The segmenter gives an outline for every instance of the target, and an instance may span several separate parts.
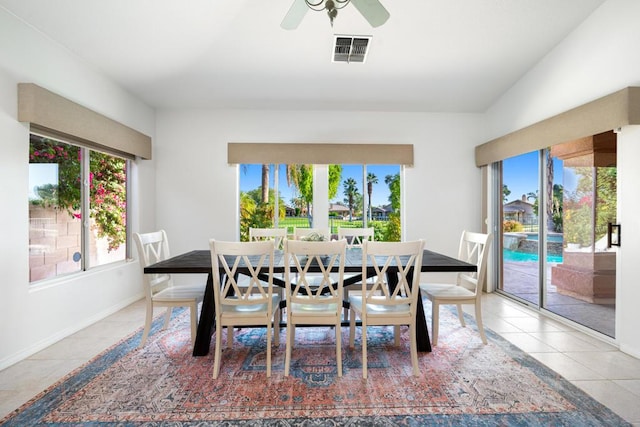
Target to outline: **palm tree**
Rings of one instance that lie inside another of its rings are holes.
[[[261,202],[264,203],[268,203],[269,199],[269,164],[262,164],[261,187],[262,193]]]
[[[546,148],[546,166],[547,194],[546,206],[547,222],[547,230],[550,231],[554,229],[554,221],[553,217],[554,211],[554,187],[553,183],[554,177],[554,170],[553,159],[550,148]]]
[[[372,218],[372,211],[371,198],[373,190],[373,184],[377,184],[378,180],[377,176],[373,173],[368,173],[367,176],[367,186],[368,200],[368,204],[369,220],[373,219]]]
[[[346,196],[346,200],[348,204],[349,209],[350,223],[352,220],[353,208],[355,196],[358,194],[357,182],[352,178],[348,178],[343,182],[344,194]]]

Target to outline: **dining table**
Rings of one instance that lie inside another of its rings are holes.
[[[207,250],[193,250],[155,263],[144,268],[144,274],[207,274],[207,281],[204,293],[193,352],[193,356],[204,356],[208,354],[215,325],[215,314],[211,252]],[[423,253],[421,272],[474,272],[478,270],[476,265],[440,253],[425,249]],[[344,271],[346,276],[343,282],[343,286],[353,286],[362,282],[362,249],[349,247],[346,251]],[[431,352],[431,345],[421,295],[417,299],[416,323],[416,334],[418,351],[425,352]],[[285,286],[284,281],[280,278],[285,269],[283,251],[277,250],[274,256],[274,285]],[[368,277],[375,275],[374,265],[368,265],[366,272]],[[391,274],[387,277],[390,286],[394,286],[395,275]],[[215,273],[223,275],[223,270]],[[315,272],[312,266],[309,272]],[[320,272],[319,265],[316,272]],[[347,326],[348,321],[342,325]]]

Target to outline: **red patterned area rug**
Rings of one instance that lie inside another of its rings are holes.
[[[167,330],[160,330],[160,318],[155,323],[153,332],[144,348],[138,349],[140,331],[119,343],[7,416],[0,424],[11,426],[202,426],[216,425],[267,426],[391,426],[458,425],[545,426],[620,426],[629,424],[565,380],[490,331],[488,346],[481,343],[472,318],[467,328],[461,328],[453,313],[443,309],[439,344],[432,353],[419,354],[420,376],[412,377],[406,330],[400,347],[393,347],[393,329],[384,327],[371,328],[369,336],[369,379],[362,380],[360,337],[353,350],[348,348],[348,328],[343,328],[343,378],[336,375],[334,330],[319,328],[297,329],[290,376],[284,377],[284,340],[273,352],[272,378],[265,377],[265,330],[247,328],[236,333],[233,348],[223,350],[220,378],[212,380],[213,352],[207,357],[191,357],[188,318],[185,312],[177,314]]]

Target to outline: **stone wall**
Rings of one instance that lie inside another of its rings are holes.
[[[29,238],[29,260],[30,282],[36,281],[81,270],[80,258],[81,250],[81,220],[72,216],[68,212],[55,209],[30,205],[29,210],[30,217]]]
[[[527,240],[528,235],[524,233],[505,233],[503,237],[503,244],[505,249],[507,249],[518,252],[534,254],[538,254],[538,240]],[[558,256],[563,254],[563,242],[547,242],[547,249],[548,255],[553,255]]]

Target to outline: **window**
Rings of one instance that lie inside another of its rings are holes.
[[[29,218],[30,282],[35,282],[85,270],[109,263],[125,260],[127,251],[127,169],[129,161],[124,158],[71,144],[55,139],[32,134],[30,138],[29,171]]]
[[[317,227],[316,215],[327,215],[327,222],[333,234],[337,234],[338,227],[374,227],[376,240],[397,241],[401,240],[400,217],[400,165],[328,165],[328,181],[324,183],[328,197],[328,212],[315,212],[314,207],[314,165],[240,164],[240,236],[241,240],[247,240],[250,227],[262,228],[276,227],[288,229],[288,233],[292,234],[294,228]],[[273,215],[277,210],[280,215]]]

